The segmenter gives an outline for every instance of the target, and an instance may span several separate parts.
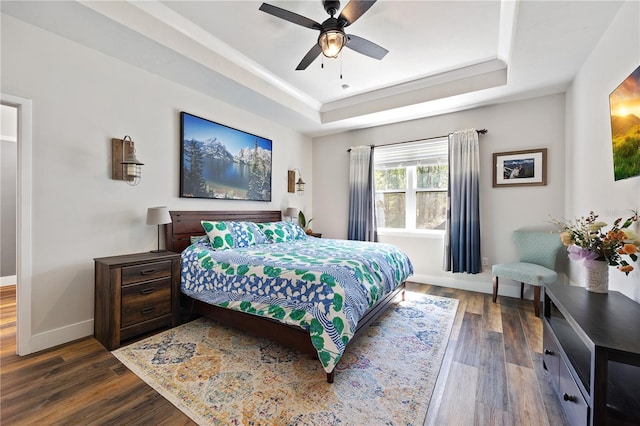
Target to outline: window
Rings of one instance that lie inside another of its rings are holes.
[[[379,228],[413,230],[444,230],[446,222],[448,179],[448,138],[441,138],[394,145],[377,147],[374,152],[375,174],[376,204],[377,219]]]

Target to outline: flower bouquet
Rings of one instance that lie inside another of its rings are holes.
[[[627,255],[634,263],[638,258],[637,254],[640,248],[640,241],[634,231],[629,229],[633,223],[639,220],[638,212],[633,211],[633,215],[624,221],[620,218],[615,220],[610,230],[604,230],[607,224],[597,220],[598,216],[592,210],[587,217],[582,217],[573,221],[559,221],[552,218],[552,222],[562,227],[563,231],[560,236],[564,245],[568,247],[569,259],[574,260],[583,260],[587,269],[597,261],[603,261],[610,266],[615,266],[619,270],[627,275],[635,268],[622,257]]]

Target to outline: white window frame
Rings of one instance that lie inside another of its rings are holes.
[[[423,188],[417,188],[417,170],[418,164],[406,165],[388,166],[388,168],[402,168],[406,169],[406,187],[403,189],[376,190],[376,194],[395,193],[405,193],[405,228],[395,228],[379,227],[377,232],[381,235],[414,236],[418,237],[429,236],[440,237],[444,236],[445,231],[437,229],[416,229],[416,215],[417,193],[425,191],[432,192],[443,192],[447,193],[449,189],[439,190],[431,190]],[[377,164],[373,166],[378,170]]]

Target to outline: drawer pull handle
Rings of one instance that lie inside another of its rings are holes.
[[[151,287],[152,288],[147,288],[140,290],[140,294],[145,295],[147,295],[153,293],[155,290],[155,288]]]
[[[554,355],[554,352],[548,349],[544,349],[544,354],[547,355]]]
[[[149,314],[155,311],[155,307],[149,307],[142,310],[141,313],[142,314],[144,315]]]
[[[564,401],[574,402],[576,401],[576,397],[570,395],[566,393],[564,393],[563,396]]]
[[[155,269],[147,269],[149,270],[144,270],[139,273],[142,275],[149,275],[155,272]]]

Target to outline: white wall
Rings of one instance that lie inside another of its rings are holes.
[[[557,217],[563,215],[565,154],[564,93],[527,100],[479,108],[456,113],[317,138],[313,140],[314,186],[313,200],[314,210],[314,231],[323,233],[323,237],[346,238],[348,209],[348,155],[346,150],[351,146],[366,144],[375,145],[447,134],[453,131],[469,128],[487,128],[489,133],[480,136],[481,158],[481,237],[482,255],[489,258],[489,264],[517,260],[517,255],[511,240],[511,231],[521,227],[548,227],[549,214]],[[413,235],[409,237],[384,236],[379,240],[395,244],[405,251],[414,262],[415,274],[412,280],[485,292],[491,292],[490,266],[485,273],[475,275],[446,273],[442,271],[442,237],[420,237]],[[492,188],[492,153],[544,147],[548,149],[547,186],[499,188]],[[501,293],[515,295],[518,288],[514,285],[501,285]]]
[[[623,6],[581,69],[567,93],[567,157],[571,160],[566,164],[567,184],[565,204],[565,215],[569,218],[584,216],[592,210],[610,225],[617,217],[628,217],[631,209],[640,209],[640,176],[614,182],[609,107],[609,95],[640,63],[640,2],[628,1]],[[636,269],[628,277],[612,268],[609,273],[610,289],[620,291],[640,303],[640,264],[636,263]],[[580,270],[575,265],[571,265],[571,281],[578,283]]]
[[[1,42],[2,65],[1,82],[3,93],[33,100],[33,251],[32,324],[33,346],[35,350],[93,334],[94,282],[93,258],[152,250],[156,245],[156,228],[145,224],[146,208],[166,204],[170,209],[203,210],[252,210],[283,209],[289,206],[311,209],[310,190],[301,197],[286,192],[287,169],[300,168],[309,188],[312,189],[311,139],[291,130],[52,34],[26,24],[7,15],[2,15]],[[179,114],[181,110],[250,132],[273,140],[272,202],[179,199]],[[111,179],[111,138],[121,138],[129,134],[136,143],[137,157],[144,163],[141,183],[135,187]]]

